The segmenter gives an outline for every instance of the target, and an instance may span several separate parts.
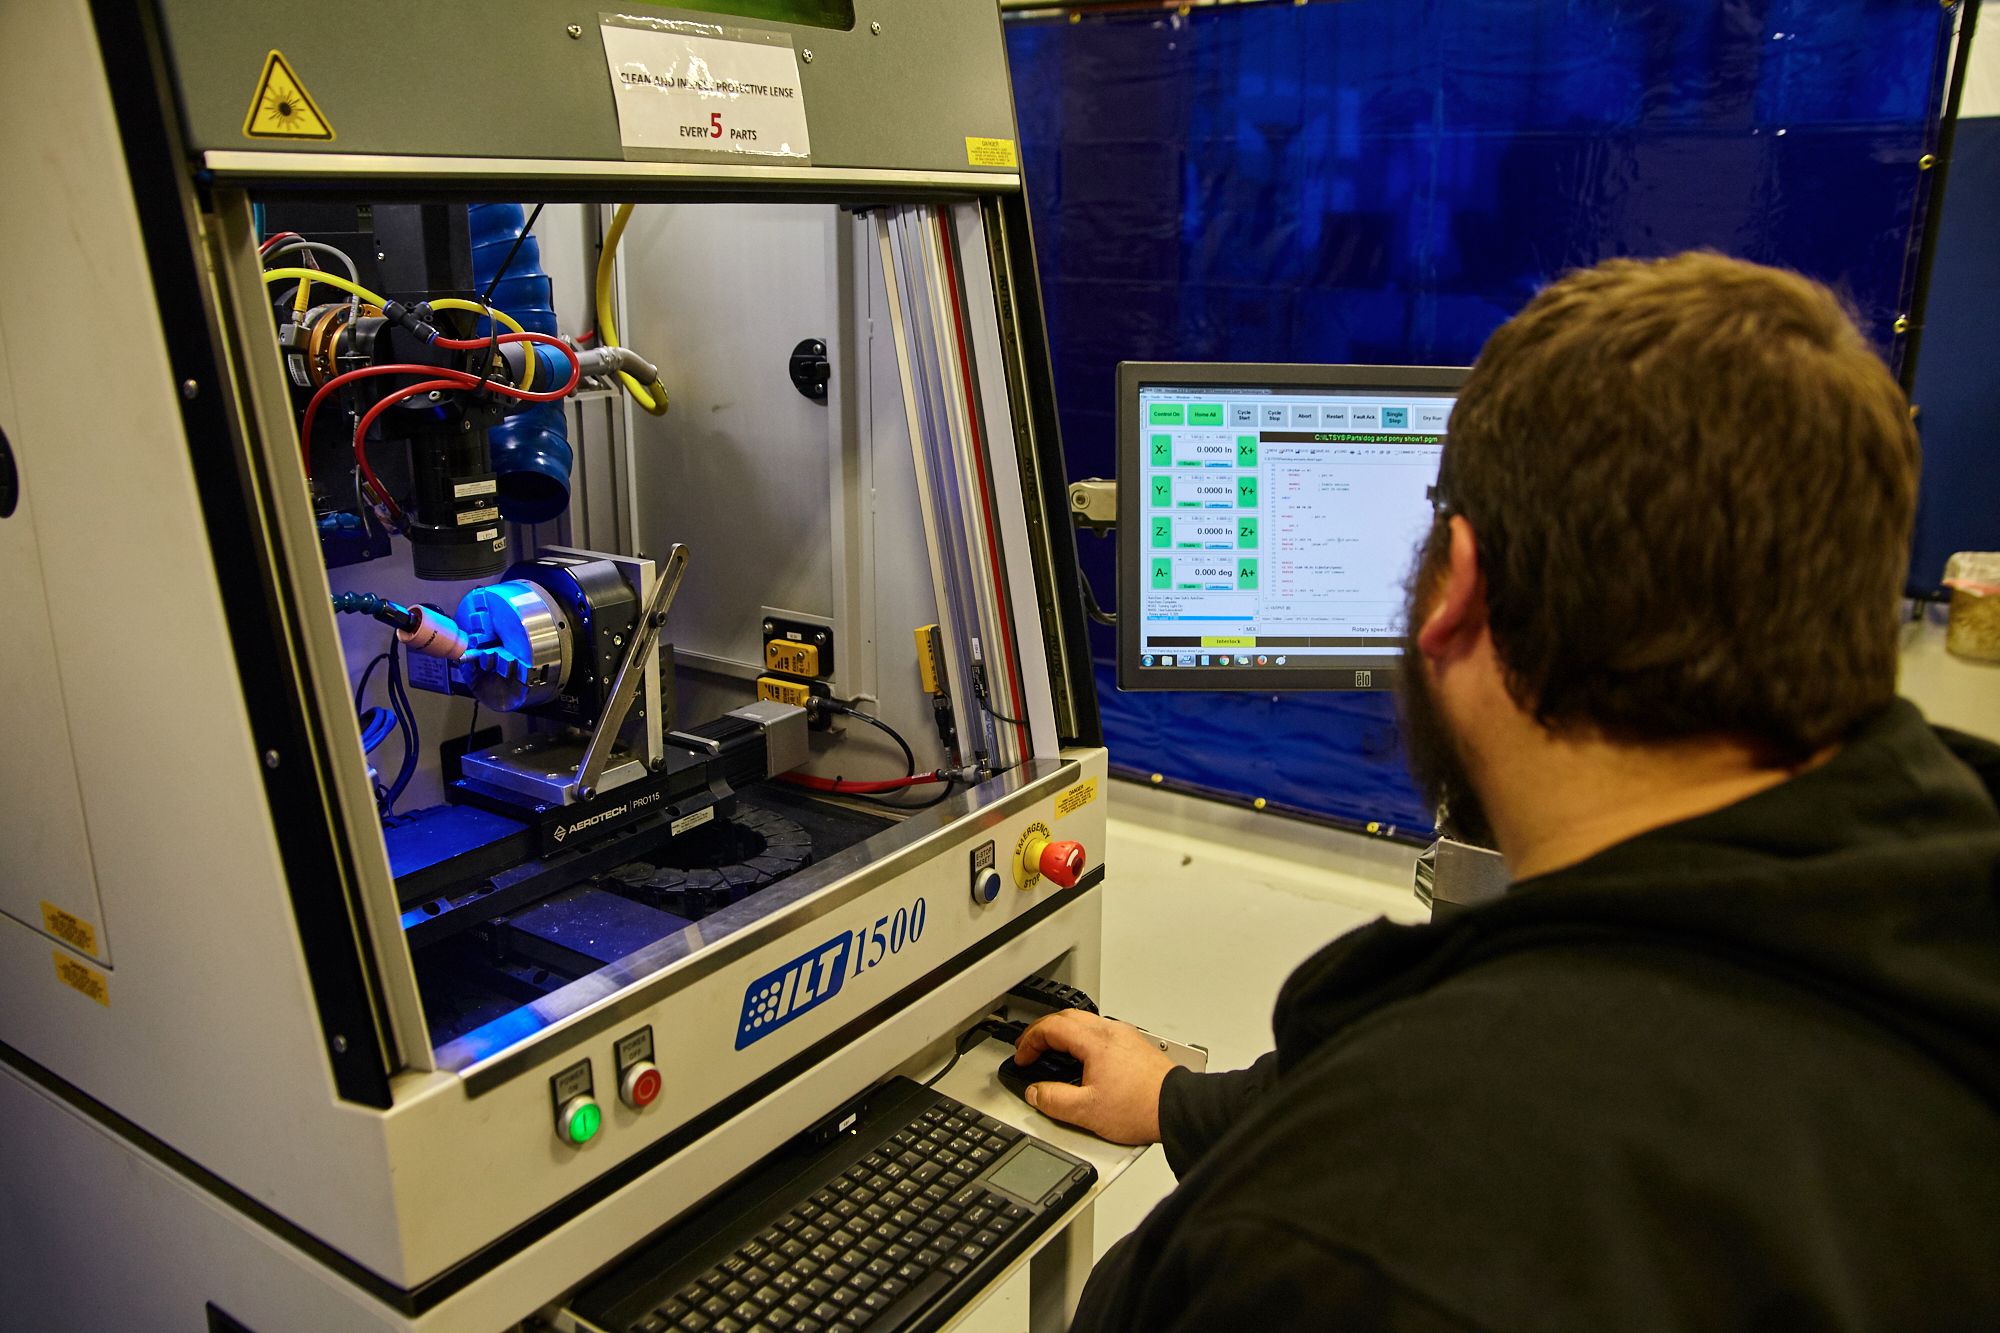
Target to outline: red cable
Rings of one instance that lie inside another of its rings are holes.
[[[902,778],[870,781],[852,781],[792,773],[781,775],[780,780],[792,785],[829,793],[868,794],[896,791],[916,786],[943,782],[948,779],[942,771],[933,771]]]
[[[502,343],[517,342],[537,342],[557,347],[565,351],[574,363],[575,351],[561,338],[537,332],[508,332],[500,335],[498,341]],[[463,339],[440,336],[433,340],[435,346],[464,350],[476,349],[490,346],[493,340],[489,337],[478,337]]]
[[[368,431],[383,411],[404,399],[432,391],[460,387],[453,379],[432,379],[394,391],[378,401],[363,414],[354,434],[354,451],[358,466],[367,485],[390,514],[392,521],[399,524],[404,520],[403,512],[386,491],[374,473],[365,452],[365,438]]]
[[[301,445],[306,473],[310,479],[312,427],[320,406],[334,389],[364,378],[388,374],[409,374],[451,379],[453,388],[475,388],[482,382],[479,377],[457,369],[409,363],[364,366],[338,375],[323,384],[310,401],[301,421]],[[571,366],[571,376],[559,390],[529,391],[486,380],[486,386],[509,397],[532,402],[552,402],[567,396],[580,381],[580,363],[571,349],[559,339],[540,334],[506,334],[500,341],[532,341],[547,342],[562,348],[568,355]],[[490,340],[476,340],[474,346],[488,346]]]
[[[519,400],[535,402],[555,401],[570,393],[580,381],[580,362],[561,340],[539,333],[505,334],[500,341],[539,341],[562,347],[570,354],[571,374],[561,389],[549,391],[528,391],[492,382],[463,371],[438,368],[420,372],[433,374],[435,378],[394,391],[370,407],[357,425],[353,443],[357,464],[368,487],[389,511],[393,522],[402,523],[404,515],[374,473],[364,449],[367,431],[388,407],[418,394],[447,389],[488,387]],[[489,340],[474,340],[472,346],[485,346]],[[380,367],[364,367],[363,371],[384,369]],[[326,388],[339,381],[337,376]]]
[[[389,374],[413,374],[420,375],[438,373],[442,368],[407,363],[373,365],[342,373],[329,380],[315,393],[302,417],[300,435],[304,465],[307,477],[311,477],[311,445],[314,421],[322,403],[335,389],[364,378]]]

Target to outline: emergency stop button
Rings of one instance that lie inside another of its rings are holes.
[[[1037,821],[1024,830],[1017,843],[1014,868],[1016,884],[1023,890],[1035,888],[1043,878],[1061,888],[1072,888],[1079,880],[1087,863],[1087,854],[1081,843],[1071,840],[1056,840],[1047,825]]]
[[[1074,887],[1084,870],[1086,858],[1083,846],[1074,840],[1062,840],[1043,844],[1037,860],[1038,867],[1043,875],[1062,888]]]

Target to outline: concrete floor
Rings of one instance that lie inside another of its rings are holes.
[[[1270,1015],[1277,993],[1291,969],[1326,942],[1377,917],[1418,921],[1428,916],[1409,886],[1415,849],[1117,781],[1110,790],[1101,1004],[1107,1012],[1210,1050],[1214,1069],[1240,1068],[1271,1048]],[[1156,1147],[1103,1192],[1096,1206],[1095,1241],[1098,1254],[1135,1227],[1174,1183],[1163,1156]],[[958,1326],[970,1333],[1023,1333],[1028,1318],[1025,1274],[1009,1282]]]

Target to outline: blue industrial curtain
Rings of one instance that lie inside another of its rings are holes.
[[[1952,17],[1934,0],[1547,3],[1543,0],[1353,0],[1016,18],[1007,39],[1065,443],[1072,477],[1114,475],[1114,365],[1125,359],[1463,364],[1536,289],[1567,269],[1617,255],[1660,255],[1698,246],[1799,269],[1841,290],[1892,363],[1901,355],[1895,325],[1911,295]],[[1094,631],[1107,740],[1117,770],[1352,823],[1427,835],[1430,819],[1403,769],[1392,702],[1384,695],[1118,694],[1109,632]],[[1081,536],[1083,566],[1104,600],[1115,586],[1112,544]]]

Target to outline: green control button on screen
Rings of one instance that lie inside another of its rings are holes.
[[[1223,408],[1221,404],[1197,404],[1189,406],[1189,425],[1218,426],[1223,424]]]
[[[1182,404],[1152,404],[1149,408],[1148,423],[1152,425],[1185,425],[1185,410]]]

